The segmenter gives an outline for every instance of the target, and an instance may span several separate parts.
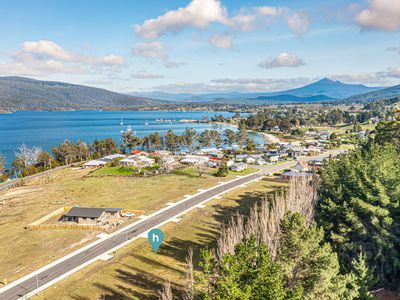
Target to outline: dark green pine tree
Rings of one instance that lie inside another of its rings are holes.
[[[321,197],[317,210],[317,223],[323,226],[327,235],[327,239],[339,256],[342,268],[346,270],[350,270],[352,261],[362,250],[365,254],[368,268],[374,271],[374,275],[380,279],[380,284],[395,286],[400,286],[400,158],[394,146],[390,144],[380,145],[371,143],[354,151],[337,160],[330,160],[321,171],[321,186],[320,193]]]
[[[278,258],[278,262],[282,268],[286,287],[290,290],[294,287],[300,286],[303,288],[302,299],[355,299],[358,295],[358,287],[352,274],[341,275],[339,269],[339,263],[337,254],[333,252],[329,243],[324,242],[324,230],[313,224],[309,227],[306,226],[304,216],[298,213],[289,213],[281,223],[281,229],[280,246]]]
[[[196,299],[223,300],[223,299],[242,300],[250,299],[259,300],[266,300],[301,299],[301,288],[296,287],[290,290],[285,288],[281,269],[279,265],[271,260],[270,254],[265,244],[258,244],[255,238],[252,237],[236,245],[234,254],[227,254],[218,262],[208,249],[202,253],[202,260],[200,264],[202,268],[202,272],[197,273],[195,287]]]

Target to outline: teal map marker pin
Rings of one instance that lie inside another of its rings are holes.
[[[151,229],[148,234],[148,238],[153,249],[156,254],[163,241],[164,237],[164,235],[162,231],[158,229]]]

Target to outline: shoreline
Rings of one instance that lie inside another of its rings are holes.
[[[277,137],[272,134],[264,132],[262,132],[251,130],[245,130],[249,133],[252,133],[262,135],[264,139],[265,142],[270,143],[272,144],[281,142],[281,140]],[[239,127],[237,126],[239,125],[235,124],[220,122],[209,122],[212,124],[222,125],[227,126],[231,126],[237,128]]]

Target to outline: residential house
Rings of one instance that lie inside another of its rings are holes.
[[[236,172],[241,172],[247,169],[248,167],[246,163],[234,163],[234,164],[230,166],[230,170]]]
[[[256,161],[256,159],[251,156],[248,156],[245,160],[246,163],[250,164],[254,164]]]
[[[186,155],[181,161],[180,159],[180,163],[184,164],[193,165],[203,164],[208,163],[209,159],[210,158],[206,156],[192,155]]]
[[[131,158],[125,158],[121,160],[119,161],[121,162],[119,162],[121,166],[137,166],[137,161]]]
[[[272,130],[270,131],[275,132],[280,132],[281,131],[279,126],[276,126],[270,129]]]
[[[301,147],[290,144],[286,146],[287,148],[287,152],[289,157],[298,157],[302,155],[303,151],[303,149]]]
[[[308,163],[304,161],[299,161],[294,168],[296,171],[301,172],[308,172],[310,168],[309,167]]]
[[[77,207],[72,207],[61,219],[61,221],[66,222],[72,222],[84,225],[103,225],[108,223],[112,223],[118,220],[121,216],[121,209],[117,208],[99,208]]]
[[[101,161],[110,162],[111,162],[116,159],[121,159],[125,158],[125,155],[117,154],[112,154],[114,155],[109,155],[104,157],[100,159]]]
[[[323,164],[324,158],[318,158],[316,159],[315,159],[309,162],[309,164],[311,171],[317,171],[321,168]]]
[[[268,161],[271,163],[277,163],[279,161],[280,157],[279,155],[271,155],[273,156],[268,156]]]
[[[226,162],[227,167],[229,168],[234,164],[234,160],[230,159]]]
[[[237,162],[242,162],[249,156],[246,154],[242,154],[244,155],[236,155],[235,160]]]
[[[261,158],[259,159],[257,159],[256,162],[257,165],[263,165],[267,164],[267,161],[265,159]]]
[[[106,162],[101,160],[92,160],[86,163],[82,166],[86,168],[86,167],[95,168],[101,167],[106,165]]]
[[[62,217],[62,221],[67,222],[74,222],[79,224],[92,225],[101,225],[105,223],[106,221],[106,217],[105,210],[102,208],[97,208],[77,207],[73,207]]]
[[[300,172],[295,170],[292,170],[284,172],[281,176],[282,179],[289,180],[292,178],[297,177],[311,177],[312,175],[312,174],[304,172]]]
[[[144,156],[142,155],[146,156],[148,155],[147,153],[141,150],[133,150],[132,152],[131,150],[131,155],[138,156]]]
[[[303,150],[308,154],[306,155],[312,156],[319,155],[322,151],[321,149],[315,146],[308,146],[307,149]]]
[[[171,166],[176,164],[178,163],[175,158],[174,156],[168,155],[166,156],[162,156],[161,159],[162,164]]]

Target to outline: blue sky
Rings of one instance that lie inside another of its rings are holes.
[[[16,0],[0,2],[0,39],[0,76],[16,75],[48,80],[57,80],[100,87],[120,92],[159,90],[169,92],[271,91],[297,87],[325,77],[352,83],[389,86],[400,83],[400,0],[313,1],[309,0],[272,1],[204,0],[170,1],[161,0],[135,1],[126,0],[110,1],[91,0],[25,1]]]

